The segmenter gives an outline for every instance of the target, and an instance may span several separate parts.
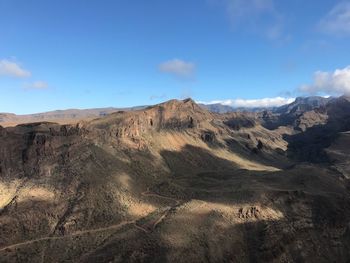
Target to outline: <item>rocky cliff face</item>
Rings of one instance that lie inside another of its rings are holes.
[[[119,136],[137,136],[148,131],[153,130],[159,131],[168,129],[171,130],[181,130],[189,128],[199,128],[202,121],[208,121],[213,118],[211,113],[203,110],[191,99],[186,100],[182,101],[173,100],[166,103],[148,107],[143,110],[130,112],[121,111],[110,115],[103,119],[99,119],[91,122],[91,125],[100,128],[107,128],[116,126],[120,129],[124,128],[125,130],[120,130]]]
[[[334,98],[328,98],[318,97],[300,97],[290,104],[284,105],[275,109],[271,111],[264,111],[258,114],[259,119],[260,119],[265,127],[269,129],[276,129],[281,126],[291,126],[296,129],[304,131],[312,126],[325,124],[327,120],[326,105],[334,100]]]
[[[11,128],[0,128],[0,261],[7,262],[43,262],[81,261],[86,262],[185,262],[228,262],[232,261],[251,262],[319,262],[326,261],[347,262],[349,258],[350,183],[341,173],[341,164],[335,166],[306,162],[300,163],[290,156],[291,147],[304,140],[296,134],[309,134],[308,122],[303,120],[304,129],[293,131],[286,127],[273,130],[264,128],[255,114],[233,113],[223,115],[210,113],[188,99],[183,101],[176,100],[135,111],[120,111],[101,118],[72,125],[41,123],[21,125]],[[346,99],[341,103],[328,106],[326,123],[333,123],[331,127],[346,129],[346,123],[336,127],[340,114],[347,109]],[[336,145],[330,151],[339,153],[341,149]],[[304,143],[304,149],[311,149],[312,145]],[[304,112],[304,118],[310,120],[309,113]]]

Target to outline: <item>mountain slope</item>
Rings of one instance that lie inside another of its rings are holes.
[[[340,177],[337,171],[315,164],[299,164],[287,158],[288,143],[279,131],[271,131],[260,125],[254,114],[234,113],[221,115],[206,111],[191,100],[182,101],[174,100],[140,110],[117,112],[101,118],[73,125],[61,125],[49,123],[26,124],[8,128],[0,128],[0,259],[5,262],[24,262],[29,258],[33,261],[132,262],[149,261],[153,262],[260,261],[264,262],[297,261],[330,261],[345,262],[349,257],[349,230],[350,211],[349,182]]]
[[[331,97],[327,98],[315,96],[313,97],[299,97],[295,99],[295,101],[289,104],[281,106],[275,109],[268,111],[269,110],[261,111],[258,115],[262,122],[263,126],[269,129],[276,129],[281,126],[292,126],[294,129],[304,131],[312,126],[325,124],[327,120],[327,116],[325,113],[325,106],[337,99]]]
[[[288,149],[287,154],[300,161],[314,162],[331,164],[331,160],[326,151],[342,132],[350,131],[350,103],[349,99],[343,96],[344,97],[335,98],[331,100],[325,105],[310,111],[301,112],[297,119],[294,122],[293,126],[294,132],[283,136],[288,143]]]

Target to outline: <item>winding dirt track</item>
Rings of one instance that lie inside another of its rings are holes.
[[[126,225],[135,223],[135,220],[131,221],[124,221],[116,225],[112,225],[107,227],[80,231],[75,232],[69,235],[53,237],[45,237],[27,241],[10,245],[2,248],[1,247],[0,252],[5,250],[8,249],[12,249],[20,246],[32,244],[36,242],[44,241],[49,240],[57,240],[76,236],[83,235],[89,233],[94,233],[108,230],[112,230],[120,228]]]
[[[149,190],[146,190],[148,191],[142,193],[143,196],[149,196],[156,197],[164,199],[173,201],[175,204],[162,213],[158,219],[153,223],[152,228],[153,229],[155,229],[157,225],[161,223],[168,215],[172,209],[180,205],[181,203],[181,201],[170,197],[162,196],[161,195],[149,192]],[[137,226],[139,225],[134,224]],[[149,232],[148,230],[147,232]]]
[[[18,247],[32,244],[38,242],[50,240],[56,240],[68,238],[86,234],[96,233],[98,232],[110,230],[115,230],[127,225],[132,224],[137,228],[149,234],[150,230],[145,228],[135,223],[140,219],[134,219],[136,220],[124,221],[120,222],[122,223],[101,228],[78,231],[68,235],[50,237],[44,237],[27,241],[14,244],[0,248],[0,252],[17,248]],[[154,229],[168,214],[171,208],[179,205],[180,201],[173,198],[168,197],[149,192],[148,190],[140,194],[143,196],[150,197],[156,197],[168,200],[175,202],[175,205],[169,209],[165,211],[153,225],[152,228]]]
[[[141,193],[142,196],[151,196],[160,198],[169,200],[174,201],[176,205],[179,205],[180,203],[180,201],[176,199],[170,197],[162,196],[161,195],[149,192],[149,190],[146,191]]]

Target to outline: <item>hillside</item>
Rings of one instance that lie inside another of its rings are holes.
[[[349,130],[349,101],[343,97],[326,103],[322,112],[328,118],[301,130],[295,121],[275,128],[268,127],[259,114],[238,112],[223,114],[209,112],[190,99],[175,100],[133,111],[119,111],[92,120],[88,119],[78,123],[63,125],[46,122],[19,125],[15,127],[0,128],[0,262],[25,262],[29,258],[34,262],[271,262],[347,262],[350,258],[350,182],[342,172],[346,169],[346,149],[347,137],[337,137]],[[314,132],[330,139],[315,152],[316,138]],[[308,122],[312,119],[308,113],[321,108],[315,107],[301,112]],[[319,162],[314,161],[320,149],[327,156]],[[308,159],[299,150],[297,145],[302,145]],[[277,114],[274,118],[279,119],[282,114]],[[306,140],[310,135],[314,140]]]

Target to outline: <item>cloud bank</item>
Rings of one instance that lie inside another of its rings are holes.
[[[183,78],[189,78],[194,76],[196,67],[194,63],[178,59],[174,59],[162,63],[159,65],[159,69],[161,72],[170,74],[176,77]]]
[[[313,83],[308,85],[304,85],[299,88],[299,91],[309,94],[313,94],[324,93],[335,95],[344,95],[342,94],[350,95],[350,66],[348,66],[343,69],[337,69],[333,72],[327,72],[319,71],[315,72],[314,76]]]
[[[31,76],[31,72],[22,68],[20,65],[12,61],[4,59],[3,59],[1,60],[0,61],[0,75],[13,77],[20,78],[24,78],[29,77]]]
[[[320,21],[319,25],[319,29],[324,32],[341,36],[346,35],[350,35],[350,1],[342,1],[333,7],[333,9]]]
[[[278,107],[287,104],[291,103],[296,99],[294,98],[275,97],[273,98],[251,99],[234,99],[222,100],[218,100],[207,102],[201,102],[199,103],[208,104],[216,104],[218,103],[224,105],[230,106],[236,108],[252,108],[263,107],[261,108]]]

